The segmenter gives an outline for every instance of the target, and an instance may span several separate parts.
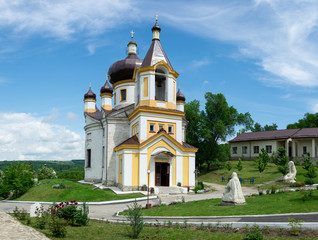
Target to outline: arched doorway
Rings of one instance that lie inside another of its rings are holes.
[[[153,155],[154,159],[155,175],[155,186],[170,186],[170,179],[171,169],[170,164],[171,157],[175,156],[169,152],[163,151],[162,151],[155,154]]]

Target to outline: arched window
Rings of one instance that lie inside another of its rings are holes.
[[[163,69],[159,69],[157,68],[155,72],[155,100],[166,101],[166,74],[164,70]]]

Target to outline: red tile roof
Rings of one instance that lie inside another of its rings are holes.
[[[245,133],[241,134],[228,142],[231,142],[229,143],[236,142],[252,141],[269,140],[281,139],[296,138],[317,138],[318,136],[318,128],[305,128],[301,129],[291,129],[279,130],[271,131],[253,132]]]

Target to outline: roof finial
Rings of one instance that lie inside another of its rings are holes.
[[[156,19],[156,23],[158,20],[158,16],[160,15],[156,14],[155,15]]]
[[[106,81],[108,81],[110,76],[109,74],[105,74],[106,78]]]
[[[180,83],[178,83],[178,90],[180,90]]]
[[[89,82],[89,89],[91,89],[91,82]]]
[[[130,34],[131,32],[131,37],[133,40],[133,36],[135,32],[132,30],[131,30]]]

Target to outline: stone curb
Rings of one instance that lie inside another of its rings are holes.
[[[294,213],[278,214],[260,215],[242,215],[224,216],[183,216],[185,217],[177,216],[156,216],[143,216],[144,218],[151,219],[189,219],[193,218],[198,219],[208,219],[227,218],[236,218],[255,217],[266,217],[285,216],[290,216],[309,215],[313,215],[318,214],[318,212],[312,212],[310,213]],[[119,218],[122,218],[123,216],[118,214],[123,211],[118,211],[115,216]]]
[[[119,200],[110,201],[98,202],[86,202],[86,204],[91,205],[106,205],[122,203],[127,203],[137,201],[143,201],[147,200],[147,197],[142,197],[140,198],[135,198]],[[2,200],[0,203],[2,202],[11,203],[23,203],[32,204],[36,203],[45,204],[53,204],[53,202],[49,202],[31,201],[18,201]],[[149,196],[149,200],[156,199],[157,199],[157,196]],[[83,204],[83,202],[78,202],[78,204]]]
[[[257,225],[261,227],[280,228],[285,228],[283,229],[291,228],[288,224],[290,223],[282,222],[271,223],[265,222],[186,222],[187,225],[196,226],[201,226],[203,223],[203,226],[220,227],[242,228],[251,228],[255,225]],[[301,229],[310,229],[314,230],[318,229],[318,222],[314,223],[301,223]],[[103,221],[113,223],[119,223],[128,224],[130,223],[126,220],[108,220],[95,218],[91,218],[91,219],[99,221]],[[163,222],[157,222],[155,223],[147,221],[143,221],[147,224],[148,223],[164,226],[166,224]],[[184,223],[176,222],[171,222],[172,226],[173,225],[179,224],[180,226],[184,225]]]

